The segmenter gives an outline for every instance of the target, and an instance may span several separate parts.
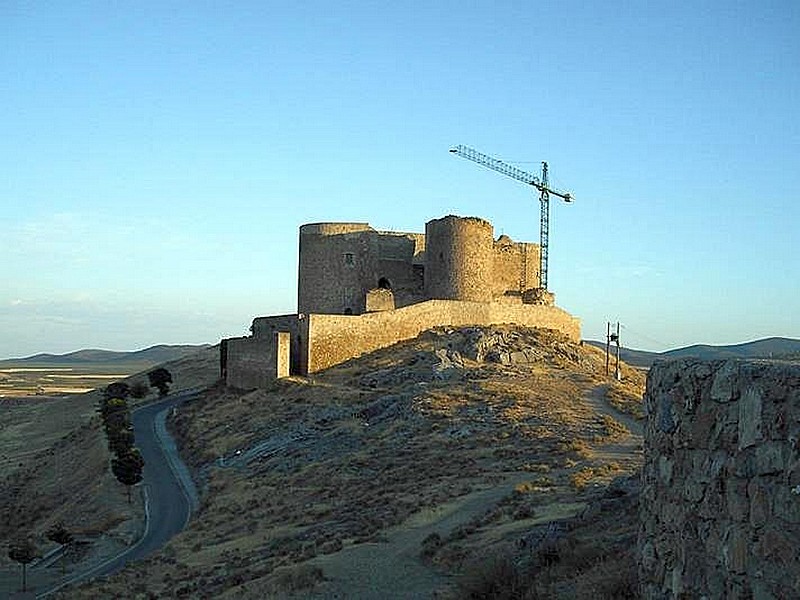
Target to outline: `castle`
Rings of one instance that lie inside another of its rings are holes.
[[[221,341],[221,371],[226,384],[245,389],[265,386],[270,381],[293,374],[307,375],[399,341],[412,338],[430,327],[514,323],[522,326],[555,328],[577,341],[581,337],[579,320],[553,305],[553,296],[540,288],[539,267],[540,249],[537,244],[513,241],[504,235],[494,240],[492,224],[482,218],[449,216],[427,222],[424,234],[378,231],[364,223],[318,223],[301,225],[299,239],[298,310],[297,314],[255,318],[250,329],[253,335]]]

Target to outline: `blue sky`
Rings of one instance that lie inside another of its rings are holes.
[[[582,319],[584,337],[602,339],[606,320],[621,320],[625,345],[657,350],[697,343],[733,343],[774,335],[800,338],[800,270],[795,243],[800,214],[800,11],[798,2],[234,2],[11,2],[0,3],[0,227],[0,358],[91,347],[131,350],[159,343],[203,343],[245,333],[253,316],[294,312],[296,298],[297,228],[307,221],[367,221],[379,229],[423,231],[425,221],[448,214],[482,216],[516,240],[538,242],[538,202],[532,189],[447,153],[460,142],[534,172],[547,159],[553,183],[575,194],[576,203],[552,205],[550,283],[559,305]]]

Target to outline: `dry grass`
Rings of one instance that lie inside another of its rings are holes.
[[[629,377],[621,382],[613,381],[604,389],[605,397],[609,404],[621,412],[628,414],[639,420],[644,419],[643,404],[643,398],[646,376],[642,371],[634,369],[629,369]]]
[[[465,565],[456,587],[447,597],[453,598],[536,600],[540,599],[561,600],[622,600],[639,598],[634,551],[638,526],[637,518],[638,492],[635,485],[625,484],[625,491],[612,487],[599,493],[591,505],[580,517],[564,523],[560,529],[551,530],[550,534],[536,538],[529,544],[522,547],[501,547],[488,556],[475,560]]]
[[[535,363],[510,366],[467,361],[445,379],[434,377],[435,349],[459,343],[459,331],[429,333],[305,379],[293,378],[277,382],[269,389],[241,393],[215,386],[199,401],[183,407],[170,425],[193,469],[202,492],[201,510],[187,528],[158,553],[103,583],[70,591],[70,598],[124,595],[131,581],[146,582],[141,591],[161,596],[178,592],[189,597],[256,597],[256,590],[291,591],[316,581],[320,574],[302,568],[311,558],[379,539],[411,518],[515,477],[519,483],[511,493],[469,522],[431,540],[420,551],[437,567],[457,572],[473,559],[521,540],[527,530],[554,519],[567,519],[583,508],[597,489],[588,483],[605,483],[618,468],[597,457],[597,448],[626,434],[614,421],[599,417],[585,400],[604,380],[604,358],[590,347],[573,344],[554,332],[513,330],[515,343],[532,345],[540,358]],[[230,469],[218,467],[220,456],[230,462],[262,443],[264,454]]]

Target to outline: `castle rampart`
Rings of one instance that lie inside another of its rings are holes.
[[[644,598],[651,600],[690,598],[773,599],[798,597],[800,586],[800,381],[800,364],[765,361],[714,361],[682,360],[658,363],[649,371],[645,401],[646,415],[645,456],[640,504],[640,579]]]
[[[557,329],[568,335],[576,342],[580,340],[580,321],[559,308],[550,306],[539,306],[442,300],[431,300],[422,303],[392,311],[375,313],[351,317],[347,316],[314,314],[309,316],[310,335],[309,340],[310,355],[308,373],[316,372],[357,356],[388,346],[402,340],[411,339],[430,328],[445,325],[454,326],[508,324],[512,323],[521,326]]]

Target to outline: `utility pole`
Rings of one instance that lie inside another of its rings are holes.
[[[620,359],[620,322],[616,323],[616,333],[611,333],[611,322],[607,322],[606,358],[606,376],[609,376],[610,356],[610,346],[613,341],[616,346],[615,377],[618,381],[621,380]]]

